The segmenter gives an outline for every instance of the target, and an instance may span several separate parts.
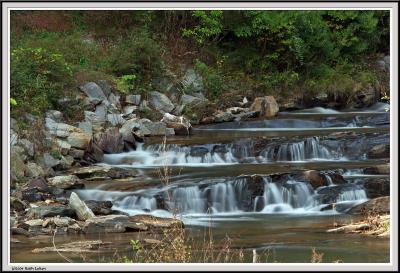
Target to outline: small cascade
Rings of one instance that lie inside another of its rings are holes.
[[[354,188],[356,189],[347,190],[339,194],[340,195],[336,198],[336,202],[356,201],[358,201],[368,200],[365,190],[361,188]]]
[[[126,212],[131,215],[142,214],[171,215],[171,213],[184,216],[196,215],[233,213],[238,214],[249,212],[254,213],[321,213],[321,209],[332,203],[341,203],[343,208],[348,208],[357,203],[367,200],[367,194],[361,186],[355,184],[335,185],[330,179],[330,185],[325,187],[321,194],[321,187],[315,191],[308,182],[297,181],[292,179],[276,182],[269,176],[257,176],[257,180],[247,176],[210,183],[206,181],[201,181],[195,185],[172,185],[165,188],[161,188],[156,191],[151,189],[132,193],[112,192],[97,190],[78,190],[79,194],[83,200],[109,200],[113,202],[113,209]],[[322,200],[330,200],[326,204]]]
[[[123,210],[144,211],[149,212],[157,209],[157,203],[155,198],[154,197],[132,196],[128,196],[114,204],[114,207]]]
[[[169,210],[173,210],[174,212],[182,214],[199,213],[210,213],[233,212],[240,211],[240,204],[244,201],[247,196],[245,194],[247,190],[246,185],[240,181],[234,181],[230,182],[216,183],[200,188],[199,186],[181,187],[172,190],[171,201],[168,200],[169,206]]]
[[[280,185],[276,183],[272,183],[270,179],[265,179],[264,193],[262,197],[255,200],[255,208],[260,208],[260,202],[262,202],[264,207],[261,211],[266,213],[289,212],[299,208],[306,208],[313,204],[313,198],[314,192],[310,186],[310,185],[306,183],[289,180],[284,185]]]
[[[334,157],[328,150],[328,149],[320,144],[318,137],[312,137],[300,142],[281,144],[277,146],[269,147],[261,154],[270,161],[300,161],[320,159],[333,159]]]

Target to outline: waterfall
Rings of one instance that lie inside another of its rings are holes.
[[[83,200],[109,200],[113,202],[113,209],[123,211],[131,215],[140,214],[155,214],[160,216],[160,210],[164,216],[173,213],[184,216],[208,214],[257,212],[262,213],[294,213],[319,212],[321,208],[326,207],[321,198],[321,187],[316,192],[309,183],[290,179],[283,181],[275,181],[269,176],[258,176],[256,180],[251,177],[245,176],[232,179],[221,180],[213,182],[201,181],[196,185],[174,185],[156,190],[152,189],[129,193],[125,192],[113,192],[98,190],[76,190]],[[355,204],[367,200],[366,191],[360,186],[355,184],[335,185],[327,174],[326,176],[330,185],[325,187],[325,194],[337,196],[329,202],[341,204],[346,207],[350,207]]]
[[[334,159],[333,155],[329,152],[327,148],[321,145],[318,137],[312,137],[304,140],[304,141],[292,143],[286,143],[266,148],[261,154],[269,161],[300,161],[320,159]]]

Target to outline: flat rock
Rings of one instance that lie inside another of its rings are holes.
[[[63,176],[58,176],[51,178],[48,179],[48,184],[54,187],[65,189],[81,188],[84,186],[82,182],[77,176],[73,175],[67,175]]]
[[[43,206],[31,208],[28,210],[27,214],[29,218],[41,218],[59,216],[63,216],[74,217],[75,215],[75,211],[70,208],[66,206],[58,205],[54,205],[56,206]]]

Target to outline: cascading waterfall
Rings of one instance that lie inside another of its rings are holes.
[[[86,190],[77,191],[84,200],[92,199],[99,200],[111,200],[114,204],[113,209],[123,211],[131,215],[140,214],[154,214],[159,216],[175,214],[186,216],[194,215],[234,213],[244,213],[248,212],[255,213],[321,213],[320,209],[328,204],[322,203],[317,191],[313,189],[309,183],[290,179],[283,182],[274,181],[268,176],[262,176],[262,179],[255,184],[242,177],[231,180],[209,184],[201,184],[188,186],[177,185],[156,191],[135,193],[130,194],[121,192],[117,193],[98,190],[93,190],[88,195]],[[338,193],[333,202],[347,204],[352,204],[367,200],[366,194],[363,188],[358,185],[346,184],[344,190]],[[333,184],[325,187],[337,187]],[[159,200],[164,206],[159,207]],[[261,186],[262,192],[259,191]]]
[[[334,159],[333,155],[329,152],[327,148],[321,145],[318,137],[311,137],[303,141],[294,143],[289,143],[281,144],[277,146],[269,147],[262,152],[262,154],[267,160],[272,161],[302,161],[316,159]]]
[[[317,137],[310,137],[301,142],[285,143],[268,147],[256,157],[250,143],[228,144],[211,144],[200,146],[185,146],[173,144],[165,146],[165,151],[162,145],[151,145],[145,148],[143,144],[139,145],[135,151],[117,154],[104,154],[104,164],[113,165],[144,167],[149,167],[170,165],[185,166],[211,165],[247,163],[262,163],[278,161],[296,161],[319,160],[332,160],[343,159],[340,155],[335,157],[331,154],[327,148],[322,145]]]

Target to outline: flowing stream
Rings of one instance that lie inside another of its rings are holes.
[[[237,238],[233,246],[250,250],[271,251],[274,260],[282,262],[308,262],[312,247],[320,249],[329,261],[340,260],[347,262],[387,262],[389,258],[389,239],[362,238],[358,235],[325,234],[325,230],[332,227],[334,222],[349,222],[356,218],[346,214],[352,207],[368,200],[367,193],[359,181],[370,176],[363,174],[363,169],[389,160],[385,158],[369,158],[368,153],[372,145],[389,142],[389,116],[379,104],[374,109],[349,112],[340,112],[328,109],[315,108],[305,111],[280,113],[275,119],[225,123],[196,127],[190,137],[170,137],[164,146],[159,139],[148,139],[134,151],[118,154],[107,154],[100,165],[136,169],[141,173],[142,177],[128,182],[116,182],[88,183],[85,189],[75,191],[84,200],[109,200],[113,202],[113,209],[132,215],[149,214],[161,217],[170,217],[174,214],[184,221],[189,235],[196,240],[202,240],[203,230],[211,228],[217,241],[225,236]],[[306,170],[316,170],[325,173],[326,185],[315,187],[296,173]],[[347,181],[343,184],[332,178],[332,172],[340,172]],[[117,243],[127,240],[127,234],[114,236]],[[150,185],[139,189],[134,186],[139,182]],[[167,176],[159,175],[166,167],[169,171]]]

